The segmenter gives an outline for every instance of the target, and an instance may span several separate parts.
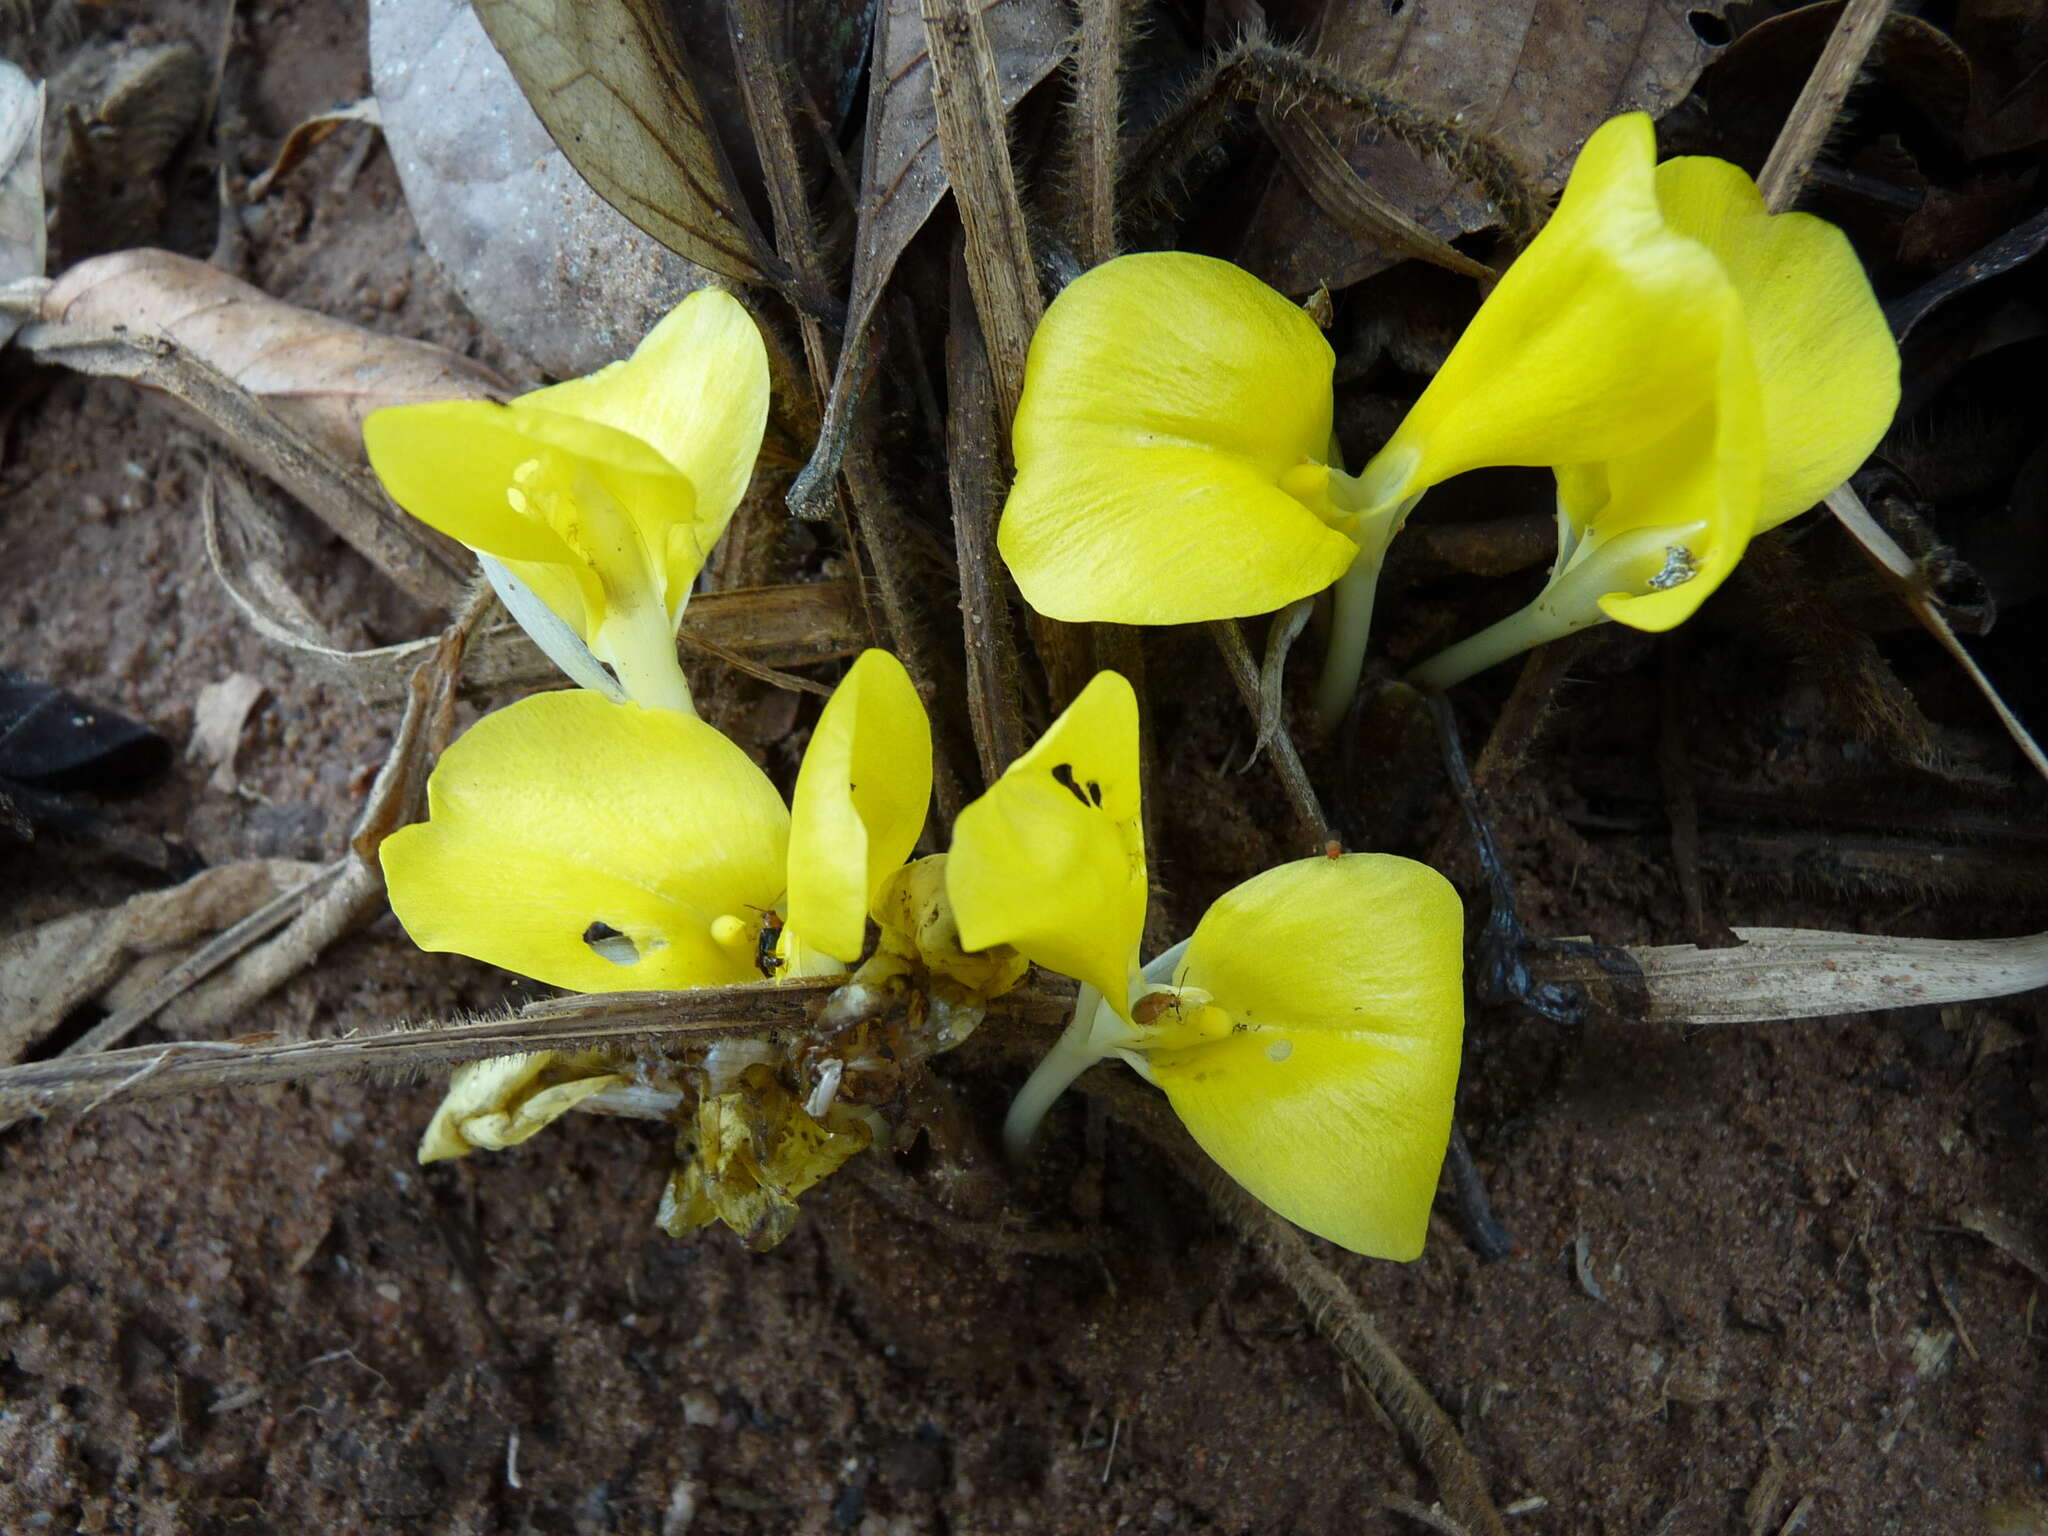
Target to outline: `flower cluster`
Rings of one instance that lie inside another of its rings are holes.
[[[1556,476],[1560,550],[1547,588],[1529,608],[1416,670],[1414,681],[1441,688],[1517,651],[1606,619],[1653,631],[1682,623],[1735,567],[1751,537],[1807,509],[1863,461],[1890,423],[1898,398],[1898,354],[1865,275],[1841,231],[1807,214],[1769,215],[1751,178],[1725,161],[1685,157],[1657,165],[1651,120],[1639,113],[1610,120],[1587,140],[1552,220],[1504,274],[1397,431],[1355,476],[1344,472],[1331,438],[1333,353],[1303,312],[1235,266],[1179,252],[1124,256],[1083,275],[1053,302],[1034,340],[1014,434],[1018,474],[1000,525],[999,546],[1028,602],[1051,618],[1153,624],[1251,616],[1336,587],[1331,657],[1319,701],[1326,722],[1340,717],[1355,691],[1380,564],[1390,541],[1428,488],[1480,466],[1547,466]]]
[[[933,780],[931,727],[912,678],[886,651],[862,654],[822,710],[788,801],[743,750],[697,717],[675,650],[683,604],[752,476],[769,404],[765,349],[750,316],[728,294],[688,298],[623,363],[510,401],[395,407],[365,424],[371,462],[399,504],[471,546],[508,607],[580,688],[533,696],[486,717],[448,750],[431,779],[429,817],[383,844],[392,905],[413,938],[582,993],[699,987],[860,969],[829,1007],[849,1014],[845,1043],[810,1084],[792,1079],[757,1041],[712,1048],[673,1102],[686,1156],[662,1206],[670,1231],[723,1219],[762,1247],[789,1231],[797,1196],[874,1140],[873,1100],[839,1093],[850,1059],[901,1063],[901,1042],[877,1041],[861,1000],[912,978],[932,1049],[955,1042],[1032,962],[1079,983],[1071,1024],[1013,1101],[1005,1139],[1021,1158],[1058,1095],[1086,1069],[1114,1056],[1156,1086],[1202,1148],[1258,1199],[1306,1229],[1364,1254],[1419,1255],[1449,1132],[1463,1030],[1462,903],[1443,876],[1401,857],[1337,852],[1269,869],[1216,899],[1186,939],[1142,961],[1148,901],[1137,699],[1124,677],[1103,671],[955,822],[948,852],[917,861]],[[1031,347],[998,546],[1029,603],[1057,620],[1166,624],[1259,614],[1335,589],[1332,652],[1319,703],[1334,720],[1355,693],[1378,571],[1390,541],[1428,488],[1482,465],[1547,466],[1556,476],[1560,553],[1535,603],[1417,668],[1414,681],[1444,687],[1513,652],[1603,619],[1657,631],[1686,619],[1733,568],[1751,537],[1808,507],[1868,454],[1896,408],[1898,358],[1862,272],[1841,233],[1812,217],[1768,214],[1748,176],[1718,160],[1656,161],[1648,118],[1610,121],[1588,140],[1552,221],[1504,275],[1398,430],[1354,476],[1333,443],[1332,352],[1306,314],[1229,263],[1173,251],[1120,257],[1073,281],[1050,307]],[[565,1112],[647,1087],[638,1068],[578,1050],[461,1068],[422,1143],[423,1160],[519,1143]]]

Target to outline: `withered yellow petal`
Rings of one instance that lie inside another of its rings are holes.
[[[1278,484],[1287,471],[1325,458],[1330,442],[1333,354],[1311,319],[1276,292],[1230,263],[1177,251],[1117,257],[1076,279],[1052,303],[1034,336],[1013,435],[1017,473],[999,528],[999,549],[1026,598],[1040,613],[1070,621],[1173,623],[1261,613],[1327,587],[1353,563],[1356,546]]]
[[[1712,253],[1702,243],[1668,227],[1659,204],[1652,121],[1639,112],[1611,119],[1587,139],[1553,218],[1509,268],[1392,439],[1359,476],[1375,504],[1396,504],[1464,470],[1491,465],[1555,465],[1607,459],[1664,436],[1708,402],[1715,382],[1731,284]]]
[[[872,648],[858,658],[823,710],[805,755],[793,794],[789,850],[787,922],[804,943],[850,963],[860,957],[871,900],[883,882],[906,861],[923,830],[932,787],[932,740],[925,708],[903,664],[889,652]]]
[[[758,978],[747,946],[720,945],[711,928],[722,915],[753,921],[783,895],[789,816],[772,783],[736,745],[695,717],[572,691],[533,696],[485,717],[447,750],[429,781],[429,819],[387,838],[381,853],[393,909],[421,949],[461,953],[567,989],[591,993],[725,984]]]
[[[770,379],[766,349],[756,322],[741,303],[723,290],[705,289],[689,295],[644,338],[632,356],[587,376],[531,392],[520,403],[601,423],[646,442],[693,483],[707,550],[744,495],[759,452],[770,407]]]
[[[1674,230],[1699,242],[1716,256],[1735,289],[1760,386],[1765,463],[1757,530],[1764,531],[1813,506],[1866,459],[1890,425],[1898,404],[1900,363],[1894,340],[1861,263],[1840,229],[1803,212],[1770,215],[1754,182],[1738,166],[1710,157],[1681,157],[1656,168],[1658,195],[1665,219]]]
[[[609,1070],[597,1053],[543,1051],[467,1063],[457,1067],[421,1141],[417,1156],[421,1164],[463,1155],[473,1150],[500,1150],[525,1141],[584,1100],[610,1086],[626,1081],[625,1076]]]
[[[972,951],[1007,943],[1034,962],[1096,987],[1120,1014],[1128,1012],[1128,984],[1143,931],[1147,894],[1140,802],[1138,712],[1132,685],[1118,673],[1100,671],[1042,738],[956,819],[945,878],[963,946]]]
[[[1451,885],[1427,866],[1384,854],[1303,860],[1268,871],[1224,894],[1198,923],[1175,980],[1209,992],[1237,1027],[1218,1041],[1146,1057],[1146,1067],[1201,1147],[1231,1176],[1280,1215],[1353,1251],[1400,1260],[1419,1256],[1448,1136],[1461,1051],[1463,908]]]

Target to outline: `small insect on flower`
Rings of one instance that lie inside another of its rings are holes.
[[[784,926],[782,916],[771,909],[764,911],[756,942],[755,963],[764,978],[772,980],[787,963],[786,959],[777,952]]]

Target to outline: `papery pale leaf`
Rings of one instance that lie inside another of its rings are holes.
[[[1033,340],[1014,435],[1018,473],[999,528],[999,547],[1026,598],[1040,612],[1069,621],[1172,623],[1260,614],[1327,587],[1351,565],[1357,547],[1279,485],[1282,475],[1326,458],[1330,442],[1333,354],[1306,313],[1226,261],[1161,251],[1117,258],[1074,280],[1051,305]]]
[[[381,854],[394,910],[421,949],[462,953],[573,991],[606,992],[716,985],[758,979],[750,944],[720,945],[711,927],[723,915],[753,926],[783,895],[788,815],[773,785],[736,745],[697,718],[572,691],[533,696],[485,717],[446,751],[429,782],[430,819],[387,838]],[[638,960],[615,964],[615,934]]]
[[[1736,291],[1761,390],[1761,424],[1766,453],[1757,531],[1764,531],[1811,507],[1862,464],[1889,427],[1899,401],[1900,356],[1862,265],[1844,234],[1833,225],[1804,213],[1769,214],[1752,179],[1737,166],[1718,159],[1685,156],[1657,167],[1659,203],[1671,228],[1702,243],[1718,258]]]
[[[687,293],[712,283],[713,274],[671,252],[599,196],[556,145],[491,43],[468,0],[368,0],[368,60],[383,135],[421,241],[471,313],[553,378],[577,377],[617,358],[631,339],[646,335]]]
[[[477,15],[543,123],[586,181],[625,216],[676,253],[734,280],[755,282],[764,276],[760,239],[747,218],[667,17],[653,0],[476,0]]]
[[[1006,943],[1041,965],[1094,986],[1122,1013],[1144,923],[1147,888],[1141,821],[1137,703],[1129,682],[1115,672],[1097,674],[1043,737],[956,819],[946,881],[964,947],[974,951]]]
[[[869,908],[878,889],[907,859],[923,830],[932,787],[932,743],[928,716],[903,663],[885,650],[868,650],[857,660],[826,705],[805,754],[793,794],[788,877],[787,924],[805,943],[850,963],[862,954]]]
[[[1375,504],[1392,505],[1467,469],[1495,465],[1551,465],[1613,458],[1661,438],[1708,403],[1737,301],[1714,255],[1697,241],[1666,227],[1657,197],[1654,133],[1648,116],[1632,114],[1608,121],[1587,141],[1553,218],[1504,275],[1397,432],[1361,475]]]
[[[42,300],[44,319],[95,329],[119,328],[172,340],[229,377],[344,462],[360,463],[365,418],[384,407],[424,401],[473,400],[508,390],[503,380],[484,366],[449,350],[406,338],[382,335],[281,301],[203,261],[146,247],[92,258],[66,270]]]
[[[47,94],[45,84],[33,81],[12,63],[0,59],[0,283],[44,274],[47,252],[46,202],[43,182],[42,147]]]
[[[1209,992],[1237,1027],[1224,1039],[1144,1058],[1145,1067],[1205,1152],[1252,1193],[1285,1218],[1354,1251],[1400,1260],[1419,1256],[1449,1131],[1461,1050],[1463,907],[1448,881],[1424,865],[1384,854],[1303,860],[1268,871],[1226,893],[1205,914],[1188,944],[1176,979]]]

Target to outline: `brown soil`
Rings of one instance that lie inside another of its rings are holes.
[[[100,1111],[0,1135],[0,1527],[10,1531],[925,1532],[1393,1532],[1425,1529],[1381,1500],[1430,1495],[1393,1432],[1289,1296],[1134,1137],[1071,1102],[1054,1118],[1049,1168],[1010,1198],[1018,1211],[1089,1223],[1098,1256],[1008,1257],[906,1219],[842,1176],[810,1195],[794,1238],[757,1257],[720,1232],[677,1243],[651,1220],[672,1150],[657,1128],[576,1118],[517,1151],[421,1170],[412,1155],[438,1085],[343,1081]],[[1933,1532],[1988,1530],[1986,1506],[2048,1495],[2048,1319],[2023,1268],[1955,1223],[1969,1206],[2048,1232],[2038,1121],[2048,1103],[2039,996],[1994,1004],[1684,1033],[1475,1010],[1462,1118],[1516,1255],[1482,1265],[1445,1210],[1424,1260],[1402,1267],[1323,1250],[1460,1425],[1518,1533]],[[128,712],[182,744],[198,689],[238,669],[268,684],[227,796],[189,762],[111,816],[182,840],[208,861],[338,848],[393,721],[303,682],[242,624],[208,572],[195,509],[204,450],[186,426],[126,385],[21,373],[0,482],[0,660]],[[1537,757],[1498,799],[1498,828],[1535,931],[1675,941],[1683,919],[1656,789],[1660,666],[1623,646],[1569,687]],[[284,299],[499,359],[420,250],[387,158],[376,153],[344,184],[340,141],[321,150],[251,226],[251,277]],[[1844,757],[1802,675],[1749,639],[1737,595],[1686,641],[1683,731],[1709,769],[1789,798],[1840,792]],[[336,947],[241,1024],[297,1037],[453,1013],[517,995],[518,984],[464,960],[419,955],[389,917]],[[1286,810],[1264,766],[1240,773],[1250,732],[1224,712],[1188,720],[1156,793],[1205,811],[1207,852],[1158,871],[1180,931],[1203,899],[1289,848]],[[1934,933],[2015,933],[2045,926],[2039,889],[2002,903],[1953,883],[1884,891],[1778,869],[1710,881],[1710,905],[1724,920]],[[255,5],[239,89],[253,168],[307,105],[357,97],[366,86],[360,6],[348,0]],[[310,520],[281,506],[302,551],[300,590],[351,644],[410,637],[428,623]],[[54,844],[0,847],[5,932],[147,888],[143,878]],[[1894,655],[1931,710],[1993,740],[1946,665],[1905,638]],[[1005,1082],[955,1068],[952,1085],[985,1125],[999,1112]],[[1507,678],[1472,689],[1475,740],[1497,712]],[[1412,841],[1456,826],[1434,788]],[[1473,891],[1471,859],[1449,834],[1448,867]],[[1993,791],[1995,814],[2040,797]]]

